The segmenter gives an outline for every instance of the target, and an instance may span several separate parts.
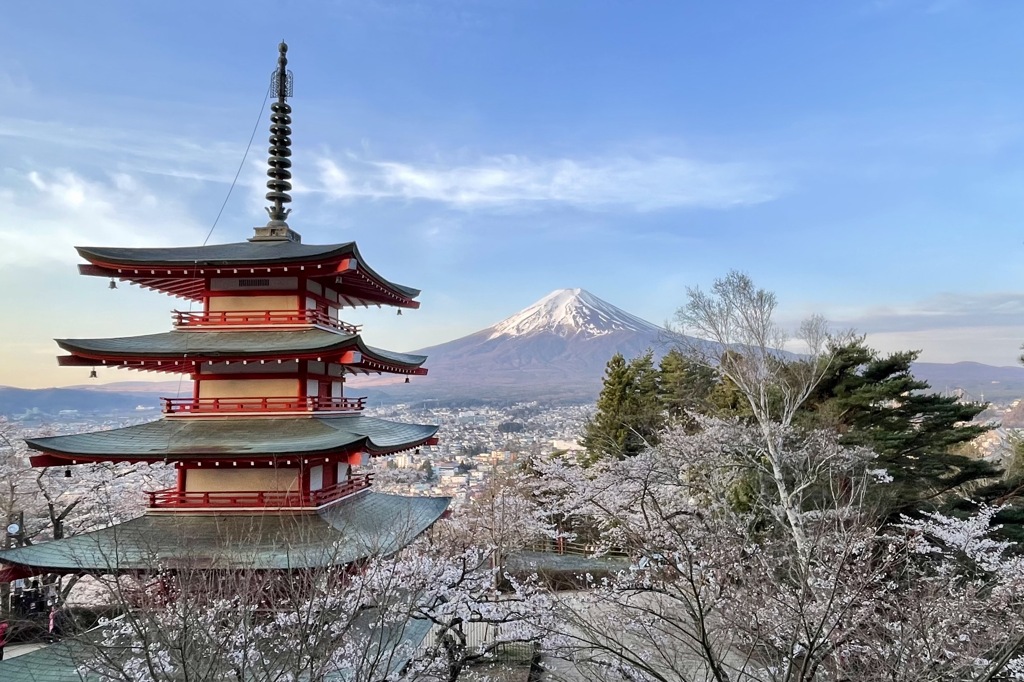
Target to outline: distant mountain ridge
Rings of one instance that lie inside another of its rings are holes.
[[[559,289],[488,328],[448,342],[413,351],[428,356],[429,376],[413,378],[410,384],[397,384],[393,378],[372,379],[365,384],[379,388],[395,399],[462,398],[499,401],[510,400],[594,401],[600,391],[606,362],[617,352],[630,359],[652,349],[658,359],[678,340],[670,332],[597,297],[584,289]],[[995,367],[972,362],[952,363],[915,363],[914,375],[929,382],[935,392],[961,392],[972,400],[1009,400],[1024,396],[1024,367]],[[350,389],[358,392],[359,380],[353,380]]]
[[[968,399],[976,401],[1006,401],[1024,397],[1024,366],[995,366],[969,361],[953,363],[932,363],[920,362],[912,364],[912,371],[917,378],[928,381],[933,391],[945,393],[962,393]]]
[[[118,391],[102,391],[89,388],[56,388],[28,389],[0,386],[0,415],[16,417],[32,414],[55,416],[64,413],[79,413],[83,415],[103,415],[115,413],[121,414],[145,412],[159,413],[159,404],[156,394],[150,391],[140,390],[136,392]]]
[[[532,400],[551,402],[594,402],[600,390],[606,363],[617,352],[630,359],[652,349],[658,358],[673,346],[671,333],[579,288],[557,290],[490,327],[451,341],[414,351],[428,356],[429,374],[405,384],[401,376],[352,377],[345,392],[354,396],[369,396],[372,403],[430,400],[449,402],[474,401],[498,402]],[[34,390],[0,387],[0,414],[14,415],[34,410],[53,415],[61,411],[133,410],[137,407],[158,408],[157,396],[191,395],[190,381],[151,382],[140,381]],[[947,363],[914,363],[914,375],[929,382],[935,392],[959,392],[973,400],[1007,401],[1024,396],[1024,367],[996,367],[973,362]]]

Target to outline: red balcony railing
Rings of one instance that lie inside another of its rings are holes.
[[[358,334],[362,326],[347,323],[333,318],[322,310],[303,310],[234,311],[192,312],[172,311],[172,320],[175,327],[236,326],[291,325],[317,325],[335,329],[348,334]]]
[[[162,397],[163,414],[203,414],[309,412],[357,412],[364,409],[366,397],[354,398],[310,397],[303,398],[291,397],[229,397],[207,398],[170,398]]]
[[[149,508],[157,509],[170,508],[198,508],[267,507],[316,508],[370,487],[373,474],[353,475],[350,479],[330,487],[304,494],[290,491],[223,491],[197,492],[179,491],[173,488],[146,492],[149,499]]]

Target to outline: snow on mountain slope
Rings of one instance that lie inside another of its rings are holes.
[[[495,325],[460,338],[413,352],[427,355],[428,375],[414,378],[411,384],[400,383],[388,388],[393,394],[488,399],[568,399],[589,401],[598,394],[607,361],[617,352],[630,359],[651,349],[658,358],[669,346],[665,330],[614,306],[581,289],[565,289],[556,291]],[[352,379],[368,386],[377,382],[372,378]],[[379,385],[396,379],[382,378]]]
[[[521,337],[546,332],[565,337],[580,335],[593,338],[615,332],[660,333],[662,329],[596,297],[582,288],[555,290],[532,305],[491,327],[488,340],[503,337]]]

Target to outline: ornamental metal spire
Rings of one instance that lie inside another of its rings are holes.
[[[293,94],[293,73],[287,69],[287,44],[282,41],[279,45],[278,67],[272,75],[270,95],[278,99],[271,104],[268,170],[268,177],[266,199],[274,203],[266,208],[269,218],[267,226],[255,228],[256,234],[250,241],[279,241],[284,240],[300,242],[302,237],[290,229],[286,220],[291,211],[283,206],[292,200],[289,192],[292,188],[290,167],[291,145],[291,107],[285,100]]]

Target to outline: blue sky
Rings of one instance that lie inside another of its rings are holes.
[[[1024,333],[1021,264],[1024,248],[1024,80],[1021,76],[1024,4],[902,0],[818,3],[529,1],[136,3],[112,1],[55,5],[21,3],[5,8],[5,36],[0,48],[0,279],[9,321],[0,327],[0,385],[39,386],[83,383],[85,371],[56,368],[54,338],[154,333],[169,328],[168,310],[188,304],[126,286],[109,292],[104,281],[76,276],[74,245],[201,244],[218,213],[261,110],[280,38],[288,40],[295,81],[293,104],[295,199],[290,223],[309,244],[355,240],[372,267],[393,280],[423,288],[422,309],[397,318],[392,311],[358,311],[345,318],[366,325],[367,342],[401,351],[427,346],[487,327],[557,288],[580,287],[655,323],[664,323],[685,300],[685,289],[739,268],[779,296],[783,322],[814,312],[863,332],[879,350],[922,349],[922,360],[1014,365]],[[241,241],[263,222],[267,112],[211,242]],[[110,370],[105,381],[160,378]]]

